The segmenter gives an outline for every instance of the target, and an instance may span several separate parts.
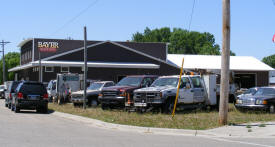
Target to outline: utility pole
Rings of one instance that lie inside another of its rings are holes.
[[[5,61],[4,50],[4,46],[9,43],[10,43],[10,42],[2,40],[2,42],[0,42],[0,43],[2,46],[2,52],[1,50],[2,54],[3,66],[3,84],[6,80],[5,67]]]
[[[86,86],[87,80],[87,45],[86,47],[87,37],[86,26],[84,26],[84,92],[83,105],[83,109],[86,109],[86,103],[87,87],[86,88],[87,84]]]
[[[222,47],[221,66],[221,76],[220,95],[219,114],[219,121],[220,125],[225,125],[227,124],[228,114],[228,105],[229,85],[229,75],[230,69],[229,71],[230,53],[230,0],[222,0],[223,10],[222,16],[223,16],[222,32],[223,36]]]

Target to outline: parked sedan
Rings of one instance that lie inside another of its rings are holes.
[[[242,97],[252,96],[253,95],[258,91],[259,87],[252,87],[254,88],[250,88],[242,94],[238,95],[237,98],[238,99]]]
[[[261,87],[263,88],[259,88],[257,92],[253,95],[250,95],[241,97],[237,100],[235,105],[237,109],[256,109],[267,110],[272,113],[274,113],[275,105],[275,87]]]
[[[48,96],[47,91],[45,87],[42,83],[38,82],[25,81],[25,82],[20,83],[16,89],[15,92],[14,96],[12,100],[12,107],[11,109],[16,113],[20,112],[20,109],[35,109],[39,112],[46,113],[48,112]]]
[[[16,89],[18,85],[21,81],[10,81],[8,85],[8,86],[5,96],[5,106],[9,108],[9,109],[11,108],[11,104],[13,96],[14,96],[15,90]]]

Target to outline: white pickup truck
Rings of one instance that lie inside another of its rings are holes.
[[[145,111],[150,110],[156,108],[160,108],[162,112],[166,113],[170,113],[172,111],[174,104],[178,86],[179,76],[163,76],[156,79],[150,87],[138,89],[134,91],[134,105],[137,111]],[[216,75],[206,75],[202,77],[198,75],[184,75],[181,79],[178,101],[177,102],[177,107],[183,108],[183,109],[191,107],[212,106],[217,106],[217,100],[216,89],[217,91],[216,82]]]

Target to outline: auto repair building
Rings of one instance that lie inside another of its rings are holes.
[[[88,79],[99,80],[111,80],[116,82],[126,75],[139,75],[143,74],[158,75],[169,75],[179,73],[179,67],[166,63],[167,57],[167,47],[166,43],[146,43],[124,42],[102,41],[87,41],[87,53]],[[39,81],[39,51],[40,53],[41,65],[43,70],[42,75],[43,82],[47,82],[56,78],[56,73],[76,73],[83,74],[84,60],[84,51],[83,47],[84,43],[82,40],[72,40],[50,39],[33,38],[25,40],[19,44],[20,49],[21,51],[20,66],[8,70],[15,72],[15,79],[19,80],[23,79],[24,80]]]
[[[144,43],[128,42],[106,41],[87,41],[88,79],[97,80],[111,80],[117,82],[127,75],[140,75],[144,74],[157,75],[174,75],[179,74],[183,57],[184,59],[184,64],[183,68],[186,70],[196,71],[199,69],[205,70],[220,74],[221,64],[221,56],[203,55],[190,55],[168,54],[168,47],[166,43]],[[19,80],[24,79],[24,80],[39,81],[39,53],[40,51],[41,64],[43,68],[42,77],[43,81],[46,82],[56,78],[56,73],[76,73],[83,74],[84,58],[83,40],[73,40],[51,39],[34,38],[22,41],[19,45],[21,53],[20,64],[21,65],[8,70],[11,72],[15,72],[15,79]],[[269,86],[269,71],[274,69],[254,57],[242,56],[231,56],[230,61],[230,69],[234,74],[234,81],[242,88],[248,88],[256,86]]]

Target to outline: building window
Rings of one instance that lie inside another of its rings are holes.
[[[69,67],[61,67],[61,72],[69,72]]]
[[[45,72],[53,72],[53,67],[50,67],[46,66],[45,68]]]

